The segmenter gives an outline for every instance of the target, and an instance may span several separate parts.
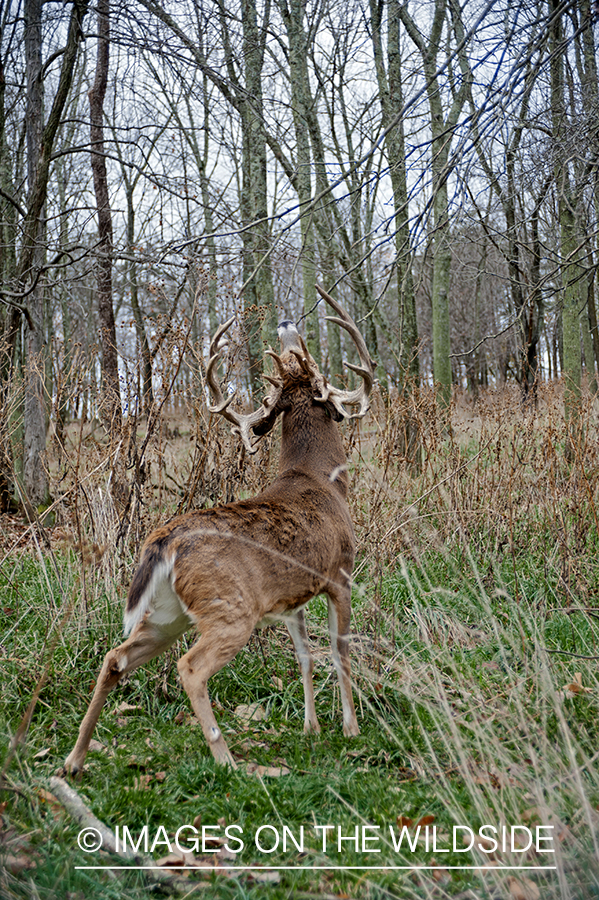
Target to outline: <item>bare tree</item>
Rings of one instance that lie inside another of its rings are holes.
[[[105,156],[103,119],[105,98],[108,79],[110,34],[110,9],[109,0],[97,0],[97,22],[98,34],[95,79],[89,94],[90,114],[91,161],[98,219],[97,298],[100,326],[100,340],[102,351],[102,415],[111,436],[116,437],[122,428],[122,418],[115,322],[112,297],[113,231]]]

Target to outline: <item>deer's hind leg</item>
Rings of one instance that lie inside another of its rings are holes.
[[[132,671],[169,648],[179,636],[179,633],[171,633],[143,620],[135,628],[127,640],[107,653],[97,680],[93,696],[79,729],[79,733],[75,746],[65,761],[65,768],[74,776],[82,769],[91,738],[107,696],[125,674]]]
[[[207,743],[216,761],[237,768],[236,764],[223,737],[213,712],[208,692],[208,680],[236,656],[239,651],[248,642],[254,627],[254,621],[239,614],[239,606],[235,611],[237,615],[234,621],[218,617],[208,623],[198,622],[202,634],[199,640],[178,662],[178,669],[182,684],[189,697],[194,712],[201,725]]]

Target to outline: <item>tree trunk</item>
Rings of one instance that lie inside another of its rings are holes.
[[[550,68],[552,129],[555,148],[554,176],[558,202],[561,259],[562,303],[563,368],[564,380],[564,410],[568,431],[567,454],[574,455],[579,436],[581,387],[580,288],[579,231],[577,225],[577,201],[576,194],[571,185],[570,161],[567,157],[567,143],[565,136],[567,120],[563,65],[563,46],[562,13],[558,0],[549,0],[548,11],[552,19]]]
[[[0,512],[7,511],[13,503],[14,485],[14,460],[11,421],[15,401],[13,380],[10,376],[14,362],[14,340],[11,340],[11,324],[14,318],[14,311],[0,303]],[[16,207],[4,197],[0,197],[0,281],[13,291],[16,283]],[[10,198],[14,195],[11,153],[8,146],[6,134],[5,103],[6,82],[3,62],[0,57],[0,187]]]
[[[267,162],[262,89],[262,76],[266,22],[259,29],[255,0],[241,0],[245,87],[242,116],[243,148],[242,222],[247,229],[244,233],[244,306],[249,324],[248,340],[252,393],[256,396],[262,389],[260,378],[263,366],[264,344],[276,345],[277,327],[271,264],[269,254],[271,238],[268,217],[267,186]]]
[[[139,302],[137,268],[134,258],[135,215],[133,201],[134,184],[128,184],[126,189],[127,203],[127,245],[129,257],[127,265],[127,270],[131,304],[141,358],[143,410],[146,415],[150,414],[154,401],[152,379],[152,357],[141,310]]]
[[[437,60],[442,44],[442,36],[447,10],[447,0],[435,0],[433,18],[427,43],[408,12],[407,5],[400,6],[399,15],[411,39],[419,50],[422,60],[428,98],[431,135],[431,177],[433,200],[432,256],[433,260],[432,307],[433,353],[433,373],[442,404],[447,407],[451,398],[451,380],[449,294],[451,266],[451,253],[449,229],[449,202],[447,185],[449,156],[452,134],[466,99],[469,95],[472,78],[465,55],[465,41],[463,29],[456,4],[450,5],[456,40],[459,46],[458,57],[462,77],[461,86],[453,98],[450,108],[444,113],[442,98],[443,94],[437,72]],[[447,53],[450,48],[447,40]]]
[[[97,22],[98,34],[96,67],[94,83],[89,93],[90,112],[91,160],[98,221],[98,256],[96,265],[97,279],[97,297],[100,331],[100,342],[102,354],[102,400],[100,414],[112,439],[118,439],[122,426],[122,417],[114,313],[112,301],[112,268],[113,234],[104,151],[103,109],[108,77],[109,57],[109,0],[97,0]]]
[[[419,378],[418,338],[415,296],[412,268],[412,253],[409,226],[409,205],[405,159],[405,140],[403,119],[390,127],[404,104],[400,47],[400,9],[398,0],[387,0],[387,72],[384,63],[381,31],[385,0],[371,0],[370,4],[373,50],[382,116],[382,124],[385,134],[385,146],[394,199],[396,265],[398,298],[399,346],[397,356],[400,367],[400,389],[417,386]]]
[[[26,497],[33,507],[45,506],[49,500],[49,484],[46,457],[46,406],[44,370],[45,366],[44,337],[45,328],[43,279],[38,276],[45,262],[44,237],[44,204],[42,204],[35,222],[31,222],[32,238],[31,263],[32,273],[37,282],[28,299],[29,318],[25,341],[26,347],[23,436],[23,484]],[[25,19],[25,49],[27,72],[27,97],[26,120],[28,183],[30,197],[34,190],[40,159],[43,125],[42,40],[41,20],[42,14],[42,0],[26,0],[24,7]]]
[[[301,257],[303,292],[303,312],[306,317],[306,342],[309,351],[320,367],[321,363],[320,332],[317,308],[316,280],[315,241],[311,200],[312,195],[311,158],[307,111],[312,101],[307,69],[308,48],[304,25],[304,20],[306,5],[305,0],[281,0],[279,6],[287,34],[289,49],[289,70],[291,86],[291,100],[296,142],[296,187],[300,208],[300,222],[302,242]]]

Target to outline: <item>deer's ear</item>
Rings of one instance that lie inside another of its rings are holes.
[[[325,409],[328,414],[335,422],[339,422],[343,421],[345,417],[344,417],[330,400],[324,401],[314,401],[319,405]]]
[[[275,407],[271,412],[264,420],[252,427],[252,431],[256,436],[261,437],[269,433],[274,426],[280,410]]]

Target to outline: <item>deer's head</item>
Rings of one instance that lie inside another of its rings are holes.
[[[301,396],[316,406],[322,407],[333,420],[338,421],[348,418],[361,418],[369,410],[369,397],[374,381],[375,368],[363,338],[354,322],[342,306],[317,285],[317,290],[337,315],[325,317],[346,330],[355,343],[361,365],[346,364],[361,377],[361,384],[353,391],[341,390],[331,385],[320,371],[293,322],[285,320],[277,327],[281,348],[279,355],[270,349],[265,352],[273,359],[275,373],[263,376],[271,386],[259,409],[249,414],[241,414],[231,408],[236,394],[224,399],[216,374],[217,367],[226,343],[224,336],[234,321],[234,317],[222,325],[215,334],[210,347],[210,357],[207,369],[207,379],[214,401],[209,411],[223,416],[234,426],[232,431],[239,434],[248,453],[256,453],[258,440],[272,429],[279,414],[293,407],[295,398]],[[346,407],[357,407],[357,411],[351,412]]]

